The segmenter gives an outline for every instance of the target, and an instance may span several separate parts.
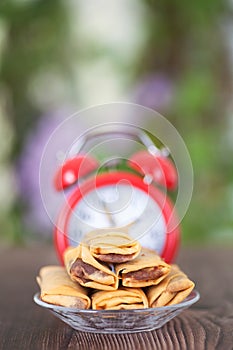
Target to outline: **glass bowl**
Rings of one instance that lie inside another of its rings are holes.
[[[198,291],[193,290],[189,296],[182,302],[176,305],[152,308],[129,310],[84,310],[64,307],[46,303],[40,299],[40,294],[36,293],[34,296],[35,303],[43,307],[48,309],[56,316],[76,330],[94,333],[129,333],[149,331],[160,328],[161,327],[170,320],[199,300],[200,296]]]

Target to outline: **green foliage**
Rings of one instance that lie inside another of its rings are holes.
[[[66,7],[63,0],[37,0],[33,1],[18,2],[14,1],[4,1],[0,3],[0,20],[5,24],[6,30],[6,46],[3,53],[0,74],[0,78],[2,89],[7,93],[10,100],[11,108],[12,122],[16,132],[16,138],[13,152],[15,155],[19,154],[25,136],[34,124],[36,118],[40,117],[40,112],[35,106],[28,93],[29,84],[38,72],[51,68],[57,68],[59,72],[65,76],[70,73],[69,56],[70,47],[68,37],[68,21]]]
[[[171,121],[183,137],[189,150],[193,163],[195,179],[193,197],[189,210],[183,221],[183,239],[185,243],[216,242],[233,242],[233,180],[232,151],[225,140],[228,126],[228,114],[231,107],[232,91],[232,68],[226,43],[226,38],[222,24],[233,15],[228,2],[221,0],[198,0],[194,1],[176,0],[145,0],[144,24],[145,40],[143,48],[132,65],[113,50],[102,46],[93,40],[89,46],[80,40],[74,45],[70,35],[70,21],[67,0],[31,0],[24,1],[0,0],[0,23],[4,25],[6,38],[0,62],[0,97],[6,97],[7,113],[10,117],[12,127],[16,133],[10,161],[17,159],[20,153],[27,134],[36,124],[42,112],[31,98],[30,93],[31,83],[38,74],[53,69],[65,80],[72,81],[72,59],[74,47],[76,64],[80,62],[98,62],[103,55],[114,66],[120,77],[126,76],[127,85],[131,78],[132,89],[143,77],[164,74],[170,80],[173,87],[172,103],[165,110],[159,111]],[[11,213],[11,220],[5,221],[0,215],[0,224],[5,232],[19,242],[23,228],[21,219],[23,209],[19,198]]]
[[[0,74],[0,99],[5,101],[5,112],[10,120],[12,129],[14,130],[14,143],[12,147],[9,162],[16,160],[19,156],[28,133],[34,127],[41,116],[42,112],[31,98],[30,90],[33,79],[41,72],[45,72],[52,68],[57,70],[64,79],[70,78],[71,74],[70,56],[69,28],[67,6],[62,0],[38,0],[29,1],[0,0],[0,22],[5,32],[5,38],[1,55]],[[0,222],[2,229],[2,235],[17,243],[21,243],[28,235],[25,226],[22,221],[24,209],[21,198],[16,197],[16,200],[10,211],[8,216],[0,214]],[[48,86],[48,95],[50,91],[50,86]]]
[[[183,238],[186,243],[215,242],[225,242],[218,238],[218,233],[225,232],[226,242],[233,242],[232,201],[227,194],[232,187],[233,173],[233,168],[229,150],[226,143],[222,146],[226,133],[227,115],[231,101],[232,89],[231,66],[222,24],[232,16],[228,2],[216,0],[198,1],[189,2],[182,0],[169,1],[159,0],[160,1],[147,0],[148,37],[146,47],[139,61],[144,61],[144,65],[138,65],[137,75],[154,74],[161,71],[173,81],[174,87],[174,94],[172,104],[165,114],[176,127],[184,138],[190,153],[194,169],[195,183],[192,201],[188,212],[183,221]]]

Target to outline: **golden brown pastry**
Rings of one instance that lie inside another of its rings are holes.
[[[146,296],[142,289],[138,288],[129,288],[121,287],[117,290],[113,291],[98,291],[92,295],[92,309],[103,310],[110,309],[112,310],[129,309],[133,309],[148,308],[148,301]]]
[[[41,299],[46,302],[52,304],[68,307],[82,309],[86,309],[90,308],[91,303],[90,299],[87,295],[87,290],[71,280],[68,275],[64,267],[56,266],[45,266],[40,269],[39,276],[37,277],[37,281],[41,289]]]
[[[99,260],[110,263],[119,263],[128,261],[132,260],[139,255],[141,248],[139,242],[135,240],[131,237],[125,233],[121,232],[117,230],[108,230],[99,230],[91,232],[86,236],[84,242],[90,247],[90,251],[93,256]]]
[[[156,252],[152,250],[146,248],[142,248],[140,255],[132,261],[116,265],[115,267],[117,274],[122,280],[122,285],[128,287],[144,287],[153,285],[157,284],[166,277],[170,270],[170,265],[164,262]]]
[[[83,286],[103,290],[113,290],[117,289],[118,285],[118,279],[117,275],[113,272],[109,266],[98,261],[92,256],[88,247],[88,246],[81,244],[75,248],[69,248],[65,251],[64,256],[65,265],[68,273],[73,281],[79,282]]]
[[[167,277],[158,285],[149,287],[147,291],[147,295],[150,307],[158,307],[176,304],[181,302],[190,294],[193,289],[195,284],[181,271],[177,265],[172,265],[171,270]]]

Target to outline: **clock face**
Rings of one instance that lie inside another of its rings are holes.
[[[61,263],[63,263],[63,253],[68,246],[77,246],[82,240],[85,234],[98,229],[104,229],[113,228],[128,233],[134,239],[139,240],[142,246],[155,250],[168,262],[172,261],[179,245],[180,231],[178,223],[172,231],[168,230],[170,221],[175,225],[177,221],[173,206],[164,192],[161,191],[152,184],[149,185],[143,182],[143,178],[127,172],[112,172],[100,174],[95,177],[90,178],[74,188],[60,214],[55,229],[55,244]]]
[[[66,233],[68,237],[69,245],[76,246],[82,239],[85,234],[96,229],[107,228],[112,227],[122,229],[135,239],[139,240],[142,246],[156,250],[160,254],[163,250],[166,239],[166,223],[161,208],[157,203],[148,193],[141,189],[133,186],[125,181],[123,181],[116,184],[112,184],[101,186],[89,192],[80,199],[73,205],[66,228]]]

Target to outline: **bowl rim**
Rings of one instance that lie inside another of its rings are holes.
[[[113,314],[130,313],[154,312],[157,311],[165,311],[175,309],[185,308],[190,306],[195,303],[200,299],[200,294],[195,288],[186,299],[180,303],[172,305],[150,308],[145,308],[125,310],[121,309],[122,310],[110,310],[112,309],[103,310],[83,309],[71,308],[47,303],[41,300],[39,292],[35,293],[33,297],[34,302],[38,305],[49,309],[54,309],[62,311],[67,311],[74,312],[78,314],[91,314],[89,315],[98,314],[103,314],[105,315],[109,313]]]

